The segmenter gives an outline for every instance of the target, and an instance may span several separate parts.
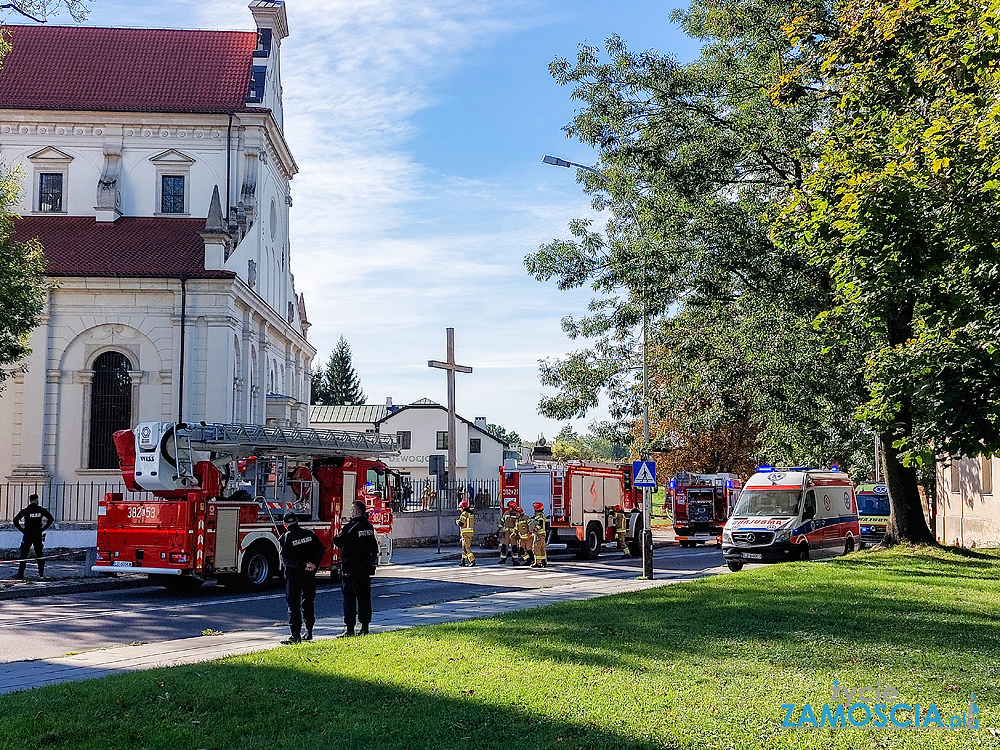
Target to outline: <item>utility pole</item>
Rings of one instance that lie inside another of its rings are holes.
[[[448,420],[448,471],[449,483],[453,483],[457,480],[456,471],[457,424],[456,411],[456,372],[467,373],[472,373],[474,368],[456,364],[455,357],[454,328],[446,328],[447,361],[428,360],[428,367],[442,369],[447,372]]]

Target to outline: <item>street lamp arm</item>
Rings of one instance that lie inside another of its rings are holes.
[[[550,165],[569,168],[570,167],[576,167],[600,176],[606,178],[601,171],[593,167],[569,161],[550,155],[544,155],[542,159],[543,163]]]

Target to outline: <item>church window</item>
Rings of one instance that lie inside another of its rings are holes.
[[[265,85],[267,70],[266,66],[258,66],[254,65],[252,69],[251,77],[248,94],[246,99],[247,103],[260,103],[264,100]]]
[[[185,213],[185,177],[178,175],[163,175],[161,178],[162,182],[161,187],[161,213],[168,214],[181,214]]]
[[[438,431],[436,434],[436,450],[444,450],[448,449],[448,437],[449,435],[447,431]]]
[[[63,181],[64,175],[61,173],[40,173],[39,178],[39,189],[38,210],[42,212],[63,212]]]
[[[257,37],[257,46],[251,55],[255,58],[266,58],[270,56],[273,39],[273,34],[272,29],[264,28],[258,30]]]
[[[112,437],[116,431],[132,428],[132,380],[130,372],[133,366],[126,356],[118,352],[106,352],[96,359],[91,380],[89,450],[88,467],[92,469],[118,469],[118,459]]]

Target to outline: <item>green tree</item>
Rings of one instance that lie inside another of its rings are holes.
[[[22,361],[31,351],[28,345],[30,333],[36,326],[42,310],[48,285],[43,275],[46,262],[41,247],[36,240],[20,243],[13,241],[14,217],[10,212],[10,208],[20,194],[20,183],[15,174],[0,178],[0,309],[4,310],[0,321],[0,384],[10,373],[9,366]]]
[[[790,41],[823,39],[775,89],[775,97],[795,106],[794,92],[814,85],[836,103],[826,127],[816,135],[820,159],[785,212],[777,236],[799,247],[814,268],[828,269],[835,286],[833,298],[818,319],[823,328],[844,331],[866,343],[863,361],[867,399],[858,414],[880,433],[891,504],[889,541],[932,542],[917,490],[917,466],[930,464],[938,454],[975,455],[1000,451],[1000,248],[995,235],[1000,218],[1000,72],[998,4],[948,0],[893,4],[876,0],[848,0],[838,6],[832,34],[829,21],[802,13],[787,24]]]
[[[350,346],[342,335],[324,367],[314,372],[311,379],[312,385],[312,403],[318,405],[360,405],[365,403],[365,395],[361,388],[361,384],[353,365]]]
[[[542,362],[541,381],[559,392],[539,403],[542,414],[559,419],[582,416],[607,395],[613,418],[631,423],[637,434],[641,340],[635,333],[644,315],[650,316],[652,418],[665,426],[653,434],[653,451],[674,450],[679,436],[710,435],[737,423],[755,445],[742,444],[735,462],[746,466],[751,451],[775,461],[824,463],[845,456],[865,456],[869,438],[851,413],[864,396],[858,365],[861,348],[845,337],[835,352],[811,325],[831,297],[832,284],[827,270],[809,264],[801,249],[773,241],[767,217],[797,190],[816,153],[811,137],[831,105],[806,89],[792,110],[771,99],[770,92],[804,52],[781,33],[791,4],[777,0],[767,2],[695,0],[687,11],[672,16],[689,35],[705,43],[700,57],[686,65],[654,52],[632,53],[618,36],[606,41],[607,62],[598,48],[583,46],[574,63],[557,59],[551,72],[584,106],[565,131],[599,151],[597,173],[583,170],[577,174],[595,209],[611,213],[604,230],[597,232],[589,220],[570,223],[571,239],[556,239],[525,259],[526,268],[539,280],[555,280],[561,289],[589,285],[596,295],[586,316],[562,321],[568,336],[590,343],[565,359]],[[805,4],[816,17],[825,15],[823,3]]]
[[[516,449],[520,447],[522,440],[516,431],[509,431],[497,424],[491,423],[486,424],[486,432],[500,441],[509,449]]]
[[[0,325],[0,384],[10,375],[10,366],[22,361],[31,351],[28,345],[30,333],[37,325],[48,286],[44,278],[45,259],[41,246],[33,241],[18,243],[13,240],[14,221],[17,217],[11,213],[12,206],[17,203],[21,191],[19,174],[12,172],[1,172],[0,177],[0,310],[4,311]],[[35,20],[44,20],[62,10],[67,10],[76,21],[82,20],[86,16],[87,8],[82,0],[17,0],[5,5],[6,9]],[[0,33],[0,64],[11,46]]]

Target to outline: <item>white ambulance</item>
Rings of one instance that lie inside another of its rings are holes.
[[[845,554],[854,551],[861,537],[854,486],[847,474],[836,470],[818,471],[808,467],[778,468],[762,465],[745,485],[722,533],[722,551],[729,569],[737,572],[747,563],[761,563],[808,559],[815,555]]]

